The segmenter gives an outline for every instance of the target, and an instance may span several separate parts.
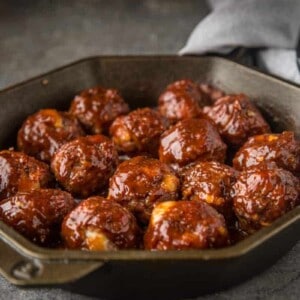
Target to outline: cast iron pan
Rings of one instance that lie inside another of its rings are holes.
[[[23,286],[58,285],[83,294],[111,298],[141,298],[146,299],[191,297],[229,287],[257,274],[277,260],[298,241],[300,228],[300,206],[278,220],[271,226],[260,231],[234,246],[218,250],[199,250],[154,252],[137,250],[110,252],[101,252],[50,250],[35,246],[6,225],[0,222],[0,272],[12,283]],[[225,59],[217,57],[197,57],[151,56],[149,57],[96,57],[83,60],[20,84],[6,89],[0,92],[0,149],[14,146],[17,131],[25,117],[42,108],[54,107],[60,109],[66,109],[75,94],[83,89],[97,85],[118,88],[132,108],[140,106],[154,106],[158,95],[167,84],[177,79],[188,78],[198,81],[210,82],[229,93],[242,92],[250,96],[260,108],[276,133],[285,129],[295,131],[298,138],[300,137],[300,88],[296,86]]]

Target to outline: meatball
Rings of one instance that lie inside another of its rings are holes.
[[[278,167],[286,169],[294,173],[300,173],[300,142],[296,140],[293,132],[286,131],[280,134],[267,134],[259,135],[249,138],[249,139],[236,154],[233,160],[233,164],[235,168],[240,170],[259,165],[266,162],[272,162],[276,163]]]
[[[17,152],[12,150],[4,150],[0,152],[0,201],[6,198],[8,198],[14,195],[18,192],[27,192],[29,191],[47,187],[52,183],[53,178],[50,172],[48,165],[33,158],[21,152]]]
[[[129,112],[129,108],[128,105],[121,96],[117,90],[113,89],[107,89],[100,87],[95,87],[83,91],[78,95],[74,99],[71,104],[70,109],[70,113],[75,116],[89,133],[94,134],[107,133],[109,128],[109,127],[116,117]]]
[[[115,202],[107,200],[104,198],[96,196],[97,197],[91,197],[83,201],[72,211],[65,217],[62,226],[62,237],[67,247],[73,249],[104,250],[109,250],[135,248],[139,246],[139,241],[140,231],[133,215],[125,208]]]
[[[262,165],[257,168],[250,168],[241,172],[237,178],[237,180],[232,189],[233,205],[235,213],[239,221],[240,228],[249,234],[261,228],[269,225],[275,220],[289,211],[299,204],[299,180],[288,171],[272,166]]]
[[[158,107],[159,113],[168,119],[171,124],[173,124],[181,120],[186,119],[197,117],[201,116],[201,111],[200,104],[203,98],[200,90],[197,84],[190,80],[181,80],[173,83],[169,85],[163,93],[159,96],[158,103]]]
[[[191,165],[184,169],[182,173],[182,188],[181,188],[183,200],[189,200],[204,201],[215,208],[218,212],[222,214],[228,222],[232,221],[234,216],[232,206],[232,199],[230,193],[231,188],[236,179],[237,173],[233,168],[218,162],[198,162]]]
[[[56,152],[51,163],[51,168],[57,180],[64,188],[75,196],[86,197],[101,190],[107,184],[110,177],[113,173],[118,163],[118,154],[112,142],[106,137],[102,135],[81,137],[65,144]]]
[[[29,155],[31,155],[43,161],[49,162],[59,147],[65,143],[79,136],[82,136],[84,133],[77,120],[77,119],[70,114],[52,109],[44,109],[28,117],[23,124],[18,133],[17,143],[19,149]]]
[[[229,235],[225,223],[224,217],[213,208],[204,202],[199,201],[168,201],[157,205],[154,209],[151,216],[150,222],[144,237],[144,243],[145,249],[154,250],[174,250],[197,249],[216,248],[228,245],[229,241]]]
[[[115,120],[110,128],[110,134],[114,143],[119,151],[125,153],[144,153],[144,152],[152,154],[153,156],[157,156],[158,145],[159,143],[159,139],[163,131],[166,129],[167,125],[163,117],[159,115],[159,113],[149,108],[144,108],[133,111],[125,116],[120,116]]]
[[[248,97],[243,94],[231,95],[220,98],[211,106],[203,109],[204,114],[216,125],[223,140],[234,148],[236,148],[240,146],[251,136],[270,132],[270,128],[256,107],[250,101]]]
[[[57,246],[60,242],[60,228],[64,217],[75,207],[76,203],[70,194],[63,191],[52,189],[41,189],[25,193],[17,193],[15,196],[8,198],[0,203],[0,219],[30,240],[35,243],[42,246],[51,247]]]
[[[222,141],[219,134],[216,129],[208,120],[202,119],[188,119],[179,122],[164,132],[161,137],[159,151],[159,159],[163,162],[170,165],[175,169],[182,167],[196,161],[209,161],[213,160],[221,162],[225,160],[227,146]]]
[[[109,187],[108,198],[117,202],[128,208],[137,218],[140,222],[145,224],[148,223],[153,208],[156,203],[172,199],[177,199],[179,188],[179,180],[173,173],[169,167],[158,160],[153,158],[139,156],[126,161],[125,161],[119,165],[114,175],[110,178]]]

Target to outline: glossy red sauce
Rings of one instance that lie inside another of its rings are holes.
[[[121,163],[118,167],[116,171],[110,180],[108,198],[121,204],[129,209],[137,218],[142,223],[147,224],[151,215],[154,205],[160,202],[177,199],[180,186],[179,180],[171,169],[165,164],[156,159],[142,156],[139,156]]]
[[[123,99],[118,91],[114,89],[107,89],[100,87],[95,87],[83,91],[78,95],[74,99],[71,104],[69,111],[71,114],[75,116],[89,133],[92,134],[108,133],[109,127],[116,117],[125,114],[129,112],[129,108],[127,103]]]
[[[97,192],[100,192],[102,188],[106,186],[110,177],[112,176],[118,163],[118,154],[113,144],[110,139],[102,135],[94,135],[77,138],[65,144],[57,151],[52,160],[51,168],[57,180],[66,190],[79,197],[87,197]]]
[[[116,118],[115,120],[110,128],[110,133],[112,140],[115,144],[119,152],[131,155],[138,155],[144,153],[148,153],[157,158],[157,153],[160,137],[168,125],[165,119],[154,110],[149,108],[141,108],[143,109],[138,109],[131,112],[127,115]]]
[[[144,241],[145,249],[156,250],[173,250],[196,249],[202,249],[223,247],[229,244],[229,236],[223,216],[216,212],[217,211],[204,202],[196,201],[171,201],[158,204],[153,211],[148,228],[144,237]]]
[[[23,124],[18,133],[17,143],[19,150],[24,152],[29,155],[33,156],[43,161],[49,162],[57,150],[65,143],[77,137],[84,135],[84,133],[76,118],[70,114],[65,112],[60,112],[53,109],[43,109],[28,117]]]
[[[210,161],[212,162],[197,162],[185,168],[181,174],[182,180],[182,186],[181,188],[183,200],[204,201],[213,207],[224,216],[227,222],[232,223],[234,220],[234,215],[232,207],[232,198],[230,194],[230,190],[236,179],[238,172],[232,168],[219,162]]]
[[[227,146],[222,140],[216,129],[211,123],[210,121],[203,119],[188,119],[180,122],[165,131],[161,137],[159,151],[159,159],[163,162],[175,168],[182,167],[196,161],[215,161],[224,162],[226,154]]]
[[[238,217],[240,228],[246,232],[251,233],[261,228],[269,225],[278,218],[295,207],[295,206],[300,204],[299,194],[300,190],[299,179],[292,175],[293,174],[286,170],[277,168],[276,166],[261,165],[257,167],[250,168],[241,172],[237,178],[236,182],[233,186],[232,192],[233,202],[233,206],[236,216]]]
[[[42,188],[50,187],[53,182],[53,177],[49,169],[48,165],[29,156],[24,153],[11,150],[2,150],[0,153],[0,201],[6,198],[8,198],[14,195],[18,192],[28,192],[32,190],[36,190]]]
[[[285,131],[280,134],[268,134],[258,135],[250,138],[239,150],[236,154],[233,160],[233,165],[236,169],[240,170],[259,165],[266,162],[274,162],[278,167],[283,168],[292,172],[296,174],[300,172],[300,142],[296,140],[293,132]]]
[[[218,99],[212,106],[208,106],[203,109],[204,114],[216,125],[221,136],[227,144],[235,148],[240,146],[251,136],[270,132],[270,128],[257,108],[252,103],[246,95],[242,94],[236,95],[229,95]]]
[[[158,100],[158,112],[169,120],[172,125],[179,121],[185,119],[193,118],[201,116],[201,110],[200,106],[204,98],[198,85],[190,80],[181,80],[173,83],[169,85],[166,89],[160,96]]]
[[[76,205],[76,203],[70,194],[66,192],[54,189],[41,189],[25,193],[18,193],[14,196],[0,202],[0,219],[33,242],[39,245],[49,247],[54,247],[60,244],[60,229],[63,219]]]
[[[81,202],[69,215],[65,217],[62,227],[62,236],[64,241],[68,248],[75,249],[102,250],[110,250],[134,248],[139,246],[140,231],[133,215],[119,204],[101,197],[91,197]]]

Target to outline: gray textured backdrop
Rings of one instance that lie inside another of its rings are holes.
[[[200,19],[208,13],[208,8],[203,0],[189,0],[185,1],[175,0],[135,0],[121,1],[79,0],[75,1],[15,0],[0,0],[0,89],[7,86],[81,58],[93,55],[106,54],[165,54],[176,53],[184,44],[190,32]],[[220,293],[199,298],[206,299],[300,299],[300,242],[289,253],[270,269],[241,285]],[[0,299],[72,299],[80,300],[92,298],[77,295],[58,289],[19,289],[7,283],[4,279],[0,277]]]

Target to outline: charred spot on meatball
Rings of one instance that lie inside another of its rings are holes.
[[[270,128],[259,111],[249,99],[246,95],[242,94],[230,95],[220,98],[211,106],[204,107],[203,112],[216,126],[221,136],[227,144],[234,148],[238,148],[251,136],[270,132]]]
[[[104,250],[111,250],[137,248],[140,242],[140,230],[133,215],[128,210],[117,203],[98,196],[96,197],[91,197],[83,201],[72,211],[65,217],[62,226],[62,237],[66,246],[71,249]]]
[[[149,220],[152,211],[155,204],[160,202],[178,198],[179,187],[180,183],[179,180],[168,166],[156,159],[142,156],[138,156],[122,163],[118,166],[116,171],[110,180],[109,187],[108,199],[118,202],[131,211],[137,218],[140,223],[147,224]]]
[[[245,170],[240,173],[231,191],[233,199],[233,207],[236,215],[239,221],[239,225],[241,229],[248,233],[252,233],[261,228],[267,226],[299,204],[299,194],[300,188],[299,183],[299,179],[294,176],[288,171],[278,168],[274,165],[263,164],[257,167],[253,167]]]
[[[43,109],[28,117],[23,124],[18,133],[17,143],[20,150],[45,162],[49,162],[57,150],[65,143],[79,136],[85,135],[79,123],[75,117],[68,113],[58,111],[54,109]]]
[[[152,250],[177,250],[198,249],[217,248],[229,245],[229,237],[227,228],[225,222],[224,217],[213,208],[204,202],[198,201],[169,201],[158,204],[153,210],[148,228],[144,237],[144,241],[145,249]]]
[[[127,115],[118,117],[113,123],[110,128],[110,135],[119,152],[123,153],[136,154],[148,153],[155,157],[157,156],[159,140],[160,136],[167,127],[167,122],[159,113],[152,109],[148,108],[141,108],[143,109],[138,109],[131,112]]]
[[[236,154],[233,160],[234,167],[239,170],[245,169],[259,165],[266,162],[274,162],[279,167],[287,170],[295,174],[300,173],[300,142],[296,140],[293,132],[287,131],[279,134],[266,134],[254,136],[249,139]]]
[[[171,166],[176,170],[196,161],[215,161],[224,162],[226,155],[227,146],[222,140],[216,129],[211,122],[205,119],[188,119],[180,122],[165,131],[161,137],[159,151],[159,159],[163,162]]]
[[[110,139],[102,135],[95,135],[91,136],[81,137],[65,144],[56,152],[51,163],[51,168],[57,180],[64,188],[75,196],[82,197],[86,197],[100,191],[107,184],[110,177],[113,173],[118,163],[118,154],[113,144]]]
[[[52,189],[42,189],[24,193],[18,193],[12,197],[6,199],[0,203],[0,219],[20,233],[31,241],[41,246],[50,247],[54,247],[58,245],[60,241],[60,229],[63,219],[76,205],[76,203],[70,194],[63,191]]]
[[[24,153],[11,150],[4,150],[0,152],[0,201],[6,198],[8,198],[14,195],[18,192],[30,192],[28,191],[49,187],[53,184],[53,177],[50,172],[48,165],[29,156]]]
[[[202,103],[203,99],[200,88],[197,84],[190,80],[181,80],[173,83],[167,86],[166,90],[159,96],[158,103],[158,109],[159,113],[168,119],[171,124],[174,124],[179,121],[185,119],[193,118],[201,116],[201,111],[200,104]]]
[[[129,112],[129,108],[127,103],[123,99],[118,91],[114,89],[107,89],[97,86],[99,87],[90,88],[83,91],[78,95],[74,99],[71,104],[69,112],[76,117],[79,121],[90,134],[108,133],[109,128],[114,119],[121,115],[125,114]]]
[[[226,221],[231,224],[234,219],[234,215],[232,207],[232,199],[230,193],[231,188],[236,179],[238,172],[226,165],[213,161],[211,162],[198,162],[185,168],[181,174],[182,182],[182,186],[181,188],[183,200],[203,201],[215,208],[220,213],[224,216]]]

